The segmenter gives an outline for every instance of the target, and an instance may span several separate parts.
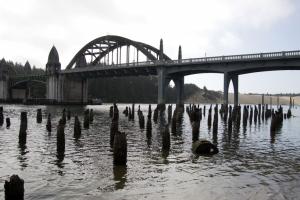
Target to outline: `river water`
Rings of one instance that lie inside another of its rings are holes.
[[[168,156],[161,153],[161,145],[160,124],[153,123],[152,139],[147,140],[146,131],[140,129],[136,114],[134,122],[128,120],[122,113],[126,105],[122,103],[119,107],[120,113],[120,129],[127,134],[128,146],[128,161],[126,167],[114,167],[109,140],[110,121],[109,114],[109,105],[78,107],[66,107],[74,113],[78,114],[81,121],[83,120],[83,111],[87,108],[93,108],[95,115],[94,121],[89,130],[83,130],[81,138],[76,141],[73,137],[73,130],[74,118],[67,122],[65,130],[66,136],[66,150],[64,159],[58,159],[56,155],[56,125],[61,115],[62,107],[56,106],[39,106],[3,105],[5,117],[11,117],[11,128],[6,130],[5,126],[0,127],[0,191],[0,199],[4,199],[4,182],[13,174],[18,174],[25,182],[25,199],[187,199],[228,199],[232,200],[237,199],[300,199],[300,109],[292,109],[294,117],[284,121],[282,129],[273,139],[270,135],[270,120],[256,124],[248,125],[246,129],[241,128],[239,132],[235,131],[231,134],[227,133],[224,123],[219,118],[219,125],[217,137],[214,136],[207,126],[207,116],[202,119],[200,126],[200,138],[217,141],[220,153],[211,157],[195,156],[191,150],[192,143],[191,126],[187,114],[184,114],[182,129],[182,134],[171,136],[171,148]],[[26,148],[19,148],[18,143],[19,119],[21,111],[28,111],[28,131]],[[53,129],[50,135],[46,130],[46,114],[51,112]],[[43,121],[40,125],[36,123],[36,108],[43,108]],[[142,110],[146,117],[148,105],[141,105]]]

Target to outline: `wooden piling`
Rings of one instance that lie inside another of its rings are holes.
[[[19,134],[19,143],[20,145],[24,145],[26,144],[27,136],[27,112],[21,112],[21,120]]]
[[[6,120],[6,128],[9,128],[11,125],[10,118],[7,117]]]
[[[5,200],[24,200],[24,180],[22,179],[17,175],[12,175],[9,181],[5,181],[4,187],[5,193]]]
[[[0,110],[0,126],[2,126],[4,122],[3,108],[1,105]]]
[[[114,136],[113,151],[113,164],[116,165],[126,165],[127,161],[127,143],[126,134],[123,132],[121,132],[117,131]]]
[[[79,138],[81,135],[81,124],[79,120],[78,116],[75,116],[74,129],[74,138]]]
[[[51,121],[51,115],[49,112],[47,120],[46,129],[48,132],[51,132],[52,128]]]
[[[89,129],[90,123],[90,118],[89,120],[90,114],[89,109],[87,109],[86,111],[85,109],[84,116],[84,127],[85,129]]]
[[[57,150],[58,154],[63,154],[65,151],[65,135],[64,130],[65,126],[64,126],[62,118],[61,120],[60,118],[59,123],[57,127]]]
[[[195,121],[193,122],[192,123],[192,140],[193,142],[199,139],[199,135],[200,121]]]
[[[62,119],[61,123],[64,125],[66,125],[66,109],[64,107],[62,114],[62,116],[61,121]]]
[[[37,113],[36,118],[37,123],[42,123],[42,110],[41,109],[37,109]]]
[[[71,118],[71,111],[69,110],[67,110],[67,120],[70,120]]]
[[[91,123],[94,121],[94,114],[93,109],[91,109],[89,115],[89,119]]]
[[[166,125],[163,130],[162,133],[162,150],[165,151],[169,150],[170,148],[170,134],[169,127],[170,126]]]

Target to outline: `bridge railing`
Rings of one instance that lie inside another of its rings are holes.
[[[102,64],[103,69],[109,69],[113,67],[128,68],[136,67],[151,66],[159,66],[163,64],[167,65],[178,64],[205,63],[224,62],[245,61],[271,59],[289,58],[298,57],[300,58],[300,50],[296,50],[298,51],[293,51],[271,52],[267,53],[247,54],[236,55],[222,56],[209,57],[195,58],[191,58],[179,60],[175,60],[161,61],[162,60],[152,61],[136,62],[128,63],[116,64],[108,65]],[[69,72],[74,71],[82,71],[82,70],[86,71],[88,69],[80,68],[74,68]],[[98,65],[94,66],[88,66],[91,70],[100,66]],[[66,72],[70,70],[64,70]]]

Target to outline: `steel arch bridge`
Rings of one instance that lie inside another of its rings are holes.
[[[160,50],[150,45],[140,42],[134,41],[124,37],[113,35],[106,35],[108,36],[103,36],[96,39],[92,41],[87,44],[81,49],[76,54],[67,66],[66,69],[67,70],[77,67],[93,66],[101,64],[105,65],[122,64],[122,47],[127,47],[126,52],[126,63],[129,63],[130,50],[129,47],[131,46],[135,48],[136,54],[136,62],[139,62],[139,51],[150,61],[155,61],[161,59],[168,61],[172,61],[167,55],[162,53],[163,58],[160,58]]]

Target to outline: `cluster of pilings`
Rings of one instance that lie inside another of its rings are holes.
[[[190,120],[192,128],[192,138],[193,142],[197,141],[199,138],[200,121],[202,120],[202,109],[194,105],[191,105],[187,107],[186,110]]]
[[[186,107],[186,110],[190,120],[192,128],[192,143],[193,141],[192,149],[195,154],[204,155],[210,155],[218,153],[218,149],[216,145],[211,143],[210,141],[203,139],[199,139],[200,127],[200,123],[202,119],[202,114],[203,116],[206,111],[206,107],[203,107],[203,111],[199,106],[194,105],[190,105]],[[218,120],[218,106],[217,104],[214,108],[214,118],[213,123],[214,131],[217,132]],[[210,121],[211,120],[212,106],[210,106],[209,115],[208,117]],[[212,121],[208,122],[211,126],[211,122]]]

